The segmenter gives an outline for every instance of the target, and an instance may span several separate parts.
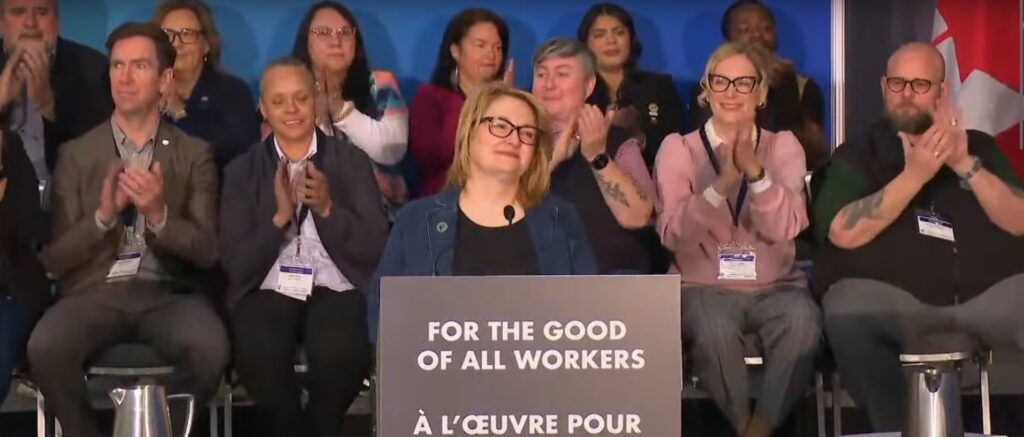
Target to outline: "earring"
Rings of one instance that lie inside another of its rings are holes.
[[[760,101],[757,106],[758,108],[762,109],[766,106],[766,102],[764,101]]]
[[[459,72],[458,69],[458,65],[456,65],[451,74],[450,81],[451,79],[452,86],[457,88],[458,86],[458,76]]]

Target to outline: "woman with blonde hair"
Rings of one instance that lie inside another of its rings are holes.
[[[503,84],[490,84],[470,97],[461,110],[456,137],[455,157],[448,175],[448,187],[438,194],[409,203],[398,213],[382,257],[367,294],[370,338],[375,344],[379,311],[379,278],[387,276],[515,275],[560,275],[595,274],[597,269],[580,221],[572,205],[547,193],[550,182],[549,169],[552,150],[551,135],[542,128],[548,125],[548,114],[533,96]]]
[[[803,187],[805,168],[804,151],[791,131],[771,132],[755,125],[755,114],[764,104],[768,89],[765,72],[747,46],[728,43],[719,47],[710,57],[701,80],[701,103],[709,107],[713,116],[701,128],[686,135],[672,134],[663,142],[656,160],[656,182],[660,195],[657,225],[663,244],[673,252],[675,268],[680,272],[683,335],[687,356],[706,391],[732,423],[740,437],[768,436],[782,423],[810,380],[821,341],[820,310],[810,296],[803,272],[795,266],[795,238],[808,224]],[[755,413],[750,412],[744,353],[747,339],[754,339],[764,360],[764,380]]]

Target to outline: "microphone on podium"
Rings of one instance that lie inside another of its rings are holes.
[[[503,210],[503,214],[505,218],[510,226],[512,224],[516,214],[515,208],[511,205],[506,205]]]

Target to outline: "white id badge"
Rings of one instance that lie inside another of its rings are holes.
[[[718,256],[718,260],[719,270],[717,279],[722,280],[757,280],[756,263],[756,252],[751,248],[734,248],[730,249],[720,248]]]
[[[955,239],[952,224],[937,214],[931,212],[919,211],[917,217],[920,234],[949,241],[954,243]]]
[[[314,284],[314,277],[315,269],[312,263],[306,260],[292,258],[281,262],[278,272],[278,291],[290,297],[304,301],[311,295]]]
[[[145,253],[145,249],[134,248],[126,250],[119,254],[116,260],[106,278],[111,279],[134,276],[138,274],[142,259]]]

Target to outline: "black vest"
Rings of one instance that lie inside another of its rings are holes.
[[[814,273],[815,287],[818,292],[825,292],[828,286],[843,278],[863,278],[879,280],[906,290],[925,303],[940,306],[964,302],[980,294],[1001,280],[1024,272],[1024,239],[1009,234],[992,223],[972,192],[961,187],[959,178],[945,166],[919,193],[895,221],[868,244],[853,250],[840,249],[827,242],[819,251]],[[871,193],[880,190],[895,175],[880,177],[902,167],[902,151],[899,140],[876,127],[868,144],[853,144],[843,147],[863,147],[880,153],[873,155],[866,149],[852,160],[867,171]],[[952,223],[955,243],[920,234],[917,219],[919,211],[931,211],[934,205],[934,211]],[[968,131],[969,153],[981,157],[986,168],[992,168],[992,160],[999,152],[990,136],[976,131]],[[871,167],[866,161],[873,159],[891,161],[893,151],[898,151],[900,163]],[[891,148],[885,153],[880,148]]]

